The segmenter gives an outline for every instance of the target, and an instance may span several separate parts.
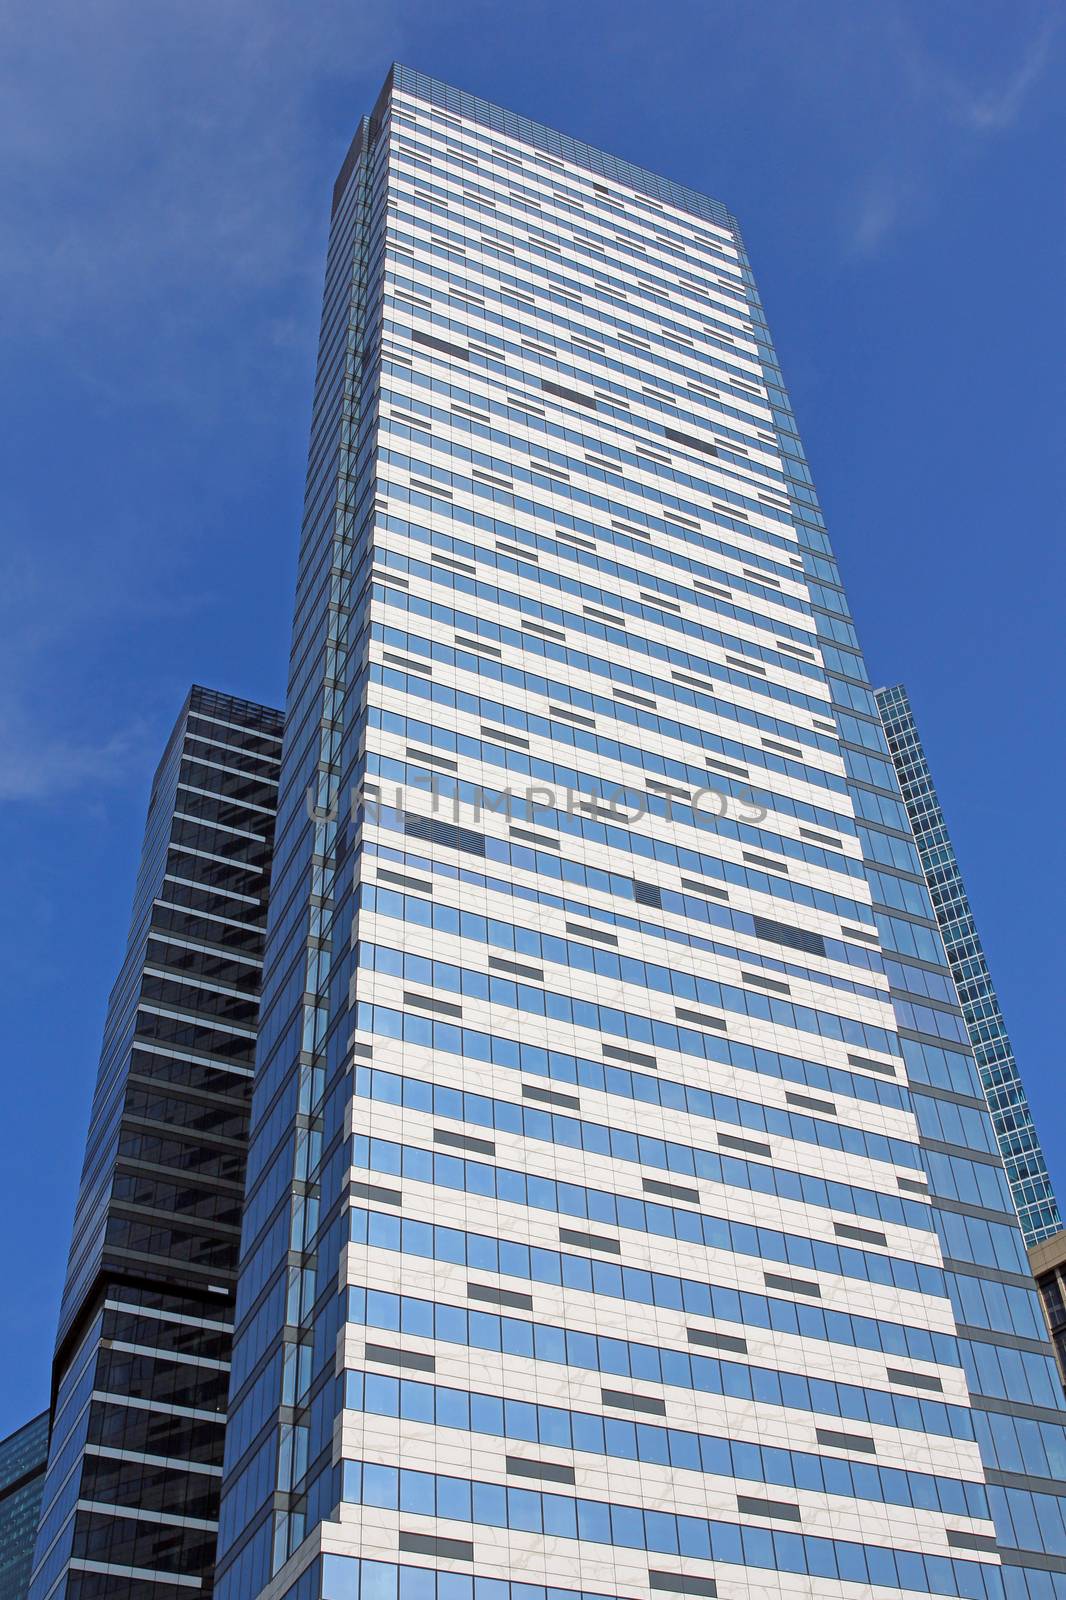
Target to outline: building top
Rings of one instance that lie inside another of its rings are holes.
[[[337,179],[334,194],[335,209],[351,171],[367,141],[376,134],[393,88],[411,95],[445,111],[522,142],[550,156],[572,162],[593,173],[625,185],[660,202],[682,209],[712,224],[737,232],[736,220],[722,203],[704,194],[441,81],[401,63],[392,64],[371,116],[362,120]]]
[[[1053,1234],[1038,1240],[1029,1246],[1028,1253],[1034,1275],[1037,1279],[1045,1274],[1060,1268],[1066,1269],[1066,1230],[1059,1230]]]
[[[45,1410],[0,1441],[0,1497],[37,1470],[43,1470],[47,1456],[49,1432],[49,1412]]]

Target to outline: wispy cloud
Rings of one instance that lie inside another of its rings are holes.
[[[946,60],[922,39],[907,7],[887,4],[880,14],[883,31],[881,61],[883,73],[897,72],[892,90],[894,140],[883,145],[876,168],[857,177],[845,228],[848,254],[871,257],[882,251],[900,231],[927,213],[951,176],[977,155],[985,141],[1017,125],[1053,61],[1059,18],[1051,11],[1042,16],[1029,36],[1016,45],[1017,62],[1009,64],[1011,33],[1005,32],[1007,64],[1000,58],[994,70],[995,81],[978,84],[976,68],[968,75]]]
[[[398,43],[397,0],[362,5],[343,0],[187,0],[161,7],[131,0],[8,0],[0,66],[0,298],[8,368],[41,380],[34,421],[55,414],[56,483],[70,473],[71,504],[10,472],[0,500],[0,801],[46,800],[133,781],[143,773],[174,705],[160,706],[178,606],[211,616],[210,562],[198,559],[196,459],[214,452],[204,494],[218,497],[220,438],[248,440],[249,424],[269,436],[281,394],[289,400],[313,358],[331,172],[343,153],[332,130],[353,127]],[[87,526],[79,520],[77,431],[86,417],[106,444],[116,479],[123,474],[122,442],[131,441],[127,484],[93,478]],[[135,665],[154,628],[164,651],[146,681]],[[157,416],[173,417],[174,442],[168,449]]]
[[[38,337],[74,335],[101,316],[112,318],[115,339],[140,338],[146,367],[173,382],[175,365],[158,354],[190,340],[209,347],[213,330],[234,306],[260,313],[266,338],[275,309],[318,291],[325,220],[320,97],[338,92],[340,66],[357,94],[361,61],[378,77],[381,48],[395,30],[394,4],[352,5],[345,0],[319,0],[311,7],[289,0],[183,0],[179,6],[145,6],[141,0],[16,0],[5,14],[5,43],[0,69],[0,141],[6,153],[0,183],[0,293],[13,326]]]
[[[878,174],[868,179],[856,202],[851,222],[851,248],[854,253],[860,255],[874,255],[904,221],[912,196],[912,187],[900,174]]]
[[[150,614],[159,622],[201,609],[204,597],[166,581],[167,557],[134,545],[120,527],[92,551],[65,551],[60,572],[51,550],[31,552],[24,537],[11,541],[11,551],[0,565],[0,801],[52,800],[82,789],[120,786],[145,769],[162,732],[158,721],[141,711],[117,713],[101,684],[95,685],[99,641],[108,635],[133,641],[151,598]]]
[[[962,128],[981,134],[989,134],[1007,130],[1019,120],[1031,95],[1050,64],[1059,23],[1058,15],[1049,12],[1038,25],[1033,36],[1022,48],[1021,58],[1000,82],[983,86],[975,86],[912,45],[911,68],[929,96],[941,104],[950,120]]]
[[[0,697],[0,801],[51,801],[85,788],[116,787],[125,783],[148,762],[151,750],[158,746],[159,729],[146,719],[139,719],[96,742],[82,736],[61,734],[54,730],[43,731],[39,724],[27,717],[27,708],[21,701],[6,694]]]

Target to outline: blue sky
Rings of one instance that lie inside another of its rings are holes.
[[[853,3],[849,0],[506,0],[188,0],[169,8],[128,0],[14,0],[0,70],[0,295],[5,383],[0,394],[0,930],[7,1130],[0,1155],[5,1294],[0,1300],[0,1431],[46,1403],[49,1359],[107,995],[121,959],[149,781],[165,735],[192,679],[276,704],[282,701],[330,187],[360,114],[371,106],[391,59],[401,60],[721,198],[741,220],[874,679],[909,684],[1058,1186],[1066,1198],[1066,1139],[1058,1001],[1064,965],[1059,823],[1064,757],[1048,702],[1062,692],[1063,177],[1066,33],[1058,6],[1027,0]]]

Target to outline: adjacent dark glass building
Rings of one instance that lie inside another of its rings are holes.
[[[877,702],[951,972],[957,992],[1025,1241],[1030,1247],[1062,1230],[1062,1221],[1043,1152],[964,883],[907,692],[902,684],[877,690]]]
[[[152,787],[125,960],[110,999],[60,1317],[53,1374],[52,1435],[31,1590],[33,1600],[185,1600],[211,1594],[250,1102],[283,718],[276,710],[194,686],[177,720]]]
[[[25,1600],[28,1590],[48,1454],[49,1413],[45,1411],[0,1442],[0,1600]]]

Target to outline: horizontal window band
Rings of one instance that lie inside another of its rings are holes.
[[[700,1203],[700,1195],[698,1189],[644,1177],[642,1181],[645,1193],[671,1199],[696,1203]]]
[[[411,1005],[441,1013],[452,1017],[461,1018],[463,1013],[460,1006],[451,1003],[438,1000],[431,996],[425,996],[405,990],[403,994],[403,1001],[405,1005]]]
[[[802,1514],[798,1505],[784,1501],[768,1500],[746,1495],[737,1495],[737,1509],[741,1515],[754,1516],[799,1522]]]
[[[718,1145],[723,1148],[734,1149],[749,1154],[767,1157],[772,1156],[772,1149],[770,1145],[764,1142],[719,1132],[717,1136]]]
[[[896,1068],[893,1064],[881,1062],[873,1059],[853,1054],[849,1052],[847,1058],[850,1065],[885,1076],[896,1077]]]
[[[515,1309],[533,1310],[533,1297],[522,1292],[469,1282],[467,1286],[467,1295],[471,1299]]]
[[[567,921],[565,927],[567,932],[587,939],[612,945],[617,946],[619,942],[617,936],[606,931],[596,928],[587,928],[571,922]]]
[[[532,631],[549,639],[556,642],[565,642],[566,636],[564,631],[523,616],[519,621],[519,630],[524,631]]]
[[[580,1101],[578,1097],[557,1091],[544,1089],[538,1086],[522,1083],[522,1097],[539,1102],[558,1105],[568,1109],[580,1109]]]
[[[616,1255],[621,1254],[621,1246],[619,1241],[608,1236],[580,1231],[567,1228],[559,1228],[559,1241],[573,1246]]]
[[[683,876],[680,881],[683,888],[707,897],[712,897],[719,900],[728,900],[728,892],[716,885]]]
[[[1040,1571],[1066,1573],[1066,1557],[1028,1550],[997,1545],[1002,1565],[1030,1568]]]
[[[666,1402],[657,1397],[646,1396],[624,1391],[604,1388],[600,1391],[602,1404],[614,1408],[659,1415],[666,1415]]]
[[[570,1484],[576,1484],[576,1474],[573,1468],[562,1464],[530,1460],[509,1455],[506,1458],[506,1470],[509,1475],[521,1476],[542,1481]]]
[[[612,686],[611,692],[614,697],[627,701],[652,711],[657,711],[657,706],[655,701],[634,691],[624,689]]]
[[[881,1231],[844,1223],[834,1222],[834,1230],[837,1236],[855,1242],[872,1244],[887,1247],[887,1236]]]
[[[498,957],[490,956],[488,963],[490,968],[517,976],[543,981],[545,976],[543,968],[526,965]]]
[[[956,1331],[958,1339],[973,1343],[1003,1344],[1004,1348],[1020,1350],[1047,1357],[1051,1352],[1050,1344],[1046,1341],[1000,1331],[963,1324],[957,1324]]]
[[[655,1057],[639,1052],[604,1043],[601,1047],[603,1056],[654,1070],[658,1070],[658,1063]]]
[[[654,1591],[702,1597],[706,1600],[715,1600],[718,1594],[717,1585],[713,1579],[695,1576],[690,1574],[676,1573],[659,1570],[650,1570],[648,1576],[649,1588]]]
[[[502,657],[502,651],[497,647],[477,639],[473,639],[456,633],[455,638],[456,644],[493,657]]]
[[[521,749],[529,749],[529,741],[522,737],[509,731],[481,724],[481,731],[487,740],[502,741]]]
[[[994,1166],[1002,1168],[1002,1161],[1000,1155],[966,1146],[922,1136],[918,1141],[920,1148],[982,1165]]]
[[[982,1112],[987,1109],[987,1101],[983,1098],[953,1090],[945,1089],[936,1085],[919,1082],[912,1080],[909,1085],[911,1096],[919,1096],[965,1106]]]
[[[412,341],[445,354],[452,355],[463,360],[469,360],[469,352],[466,348],[454,343],[437,338],[415,328],[411,333]]]
[[[769,978],[760,973],[754,973],[742,969],[741,978],[745,983],[752,984],[789,996],[791,992],[789,984],[785,982]]]
[[[967,1530],[961,1530],[946,1528],[947,1543],[954,1548],[996,1553],[999,1547],[995,1537],[973,1533]]]
[[[380,1367],[407,1367],[413,1372],[436,1372],[437,1364],[433,1357],[416,1350],[398,1350],[387,1344],[368,1344],[364,1351],[364,1359],[368,1361],[376,1361]]]
[[[690,1326],[686,1329],[688,1342],[699,1347],[726,1350],[732,1353],[746,1353],[748,1348],[746,1339],[738,1336],[723,1334],[716,1331],[696,1328]]]
[[[717,1016],[712,1014],[694,1011],[684,1008],[676,1007],[675,1012],[676,1017],[685,1021],[725,1031],[727,1025],[724,1017]]]
[[[400,1551],[468,1562],[474,1562],[474,1546],[472,1542],[457,1539],[400,1530],[398,1540],[398,1547]]]
[[[1066,1420],[1063,1410],[993,1397],[971,1392],[970,1400],[974,1409],[1002,1415],[1014,1416],[1027,1420],[1045,1423],[1062,1428]]]
[[[943,1388],[942,1380],[936,1376],[890,1367],[886,1371],[887,1380],[893,1384],[919,1388],[927,1391],[942,1392]]]
[[[509,831],[512,837],[547,848],[561,850],[561,844],[559,840],[548,835],[534,832],[511,824]]]
[[[413,671],[427,676],[432,675],[432,668],[424,663],[384,650],[383,655],[384,661],[402,667],[408,671]]]
[[[1066,1486],[1062,1479],[986,1468],[985,1477],[988,1484],[1000,1487],[1023,1489],[1034,1493],[1047,1494],[1062,1499],[1066,1493]]]
[[[933,1207],[937,1211],[966,1216],[1008,1227],[1015,1227],[1018,1221],[1017,1214],[946,1198],[926,1190],[930,1195]]]
[[[876,1450],[876,1443],[871,1437],[817,1427],[816,1436],[819,1443],[831,1448],[846,1450],[857,1450],[873,1454]]]
[[[664,435],[676,444],[695,449],[712,456],[717,456],[719,452],[713,443],[670,427],[664,427]]]
[[[563,717],[568,720],[593,729],[596,725],[594,719],[573,711],[568,708],[557,706],[549,703],[548,709],[553,715]]]
[[[801,837],[839,851],[842,847],[842,840],[826,834],[805,827],[801,825],[799,831]]]
[[[496,1151],[495,1141],[462,1134],[445,1129],[433,1127],[433,1140],[436,1144],[484,1155],[494,1155]]]
[[[832,1101],[821,1099],[794,1091],[786,1090],[785,1097],[787,1103],[798,1108],[814,1111],[818,1111],[834,1116],[838,1114],[836,1104]]]
[[[431,561],[445,566],[467,575],[473,576],[477,575],[477,567],[473,564],[446,555],[434,549],[430,556]]]
[[[348,1193],[350,1197],[374,1201],[378,1203],[400,1206],[402,1202],[402,1196],[401,1191],[392,1189],[376,1184],[354,1180],[349,1184]]]
[[[556,398],[568,400],[593,409],[597,409],[597,402],[595,398],[542,378],[540,380],[542,391]]]
[[[742,854],[743,860],[768,872],[786,876],[790,876],[790,869],[787,863],[783,861],[778,861],[772,858],[743,850]]]
[[[705,753],[704,758],[706,764],[730,775],[745,778],[750,777],[750,771],[748,767],[732,763],[716,756],[708,756]]]
[[[764,1273],[764,1280],[767,1287],[802,1295],[821,1298],[821,1287],[816,1281],[796,1279],[782,1274],[770,1273]]]
[[[417,893],[432,897],[434,887],[431,882],[424,882],[386,868],[378,866],[376,873],[378,880],[396,884]]]

